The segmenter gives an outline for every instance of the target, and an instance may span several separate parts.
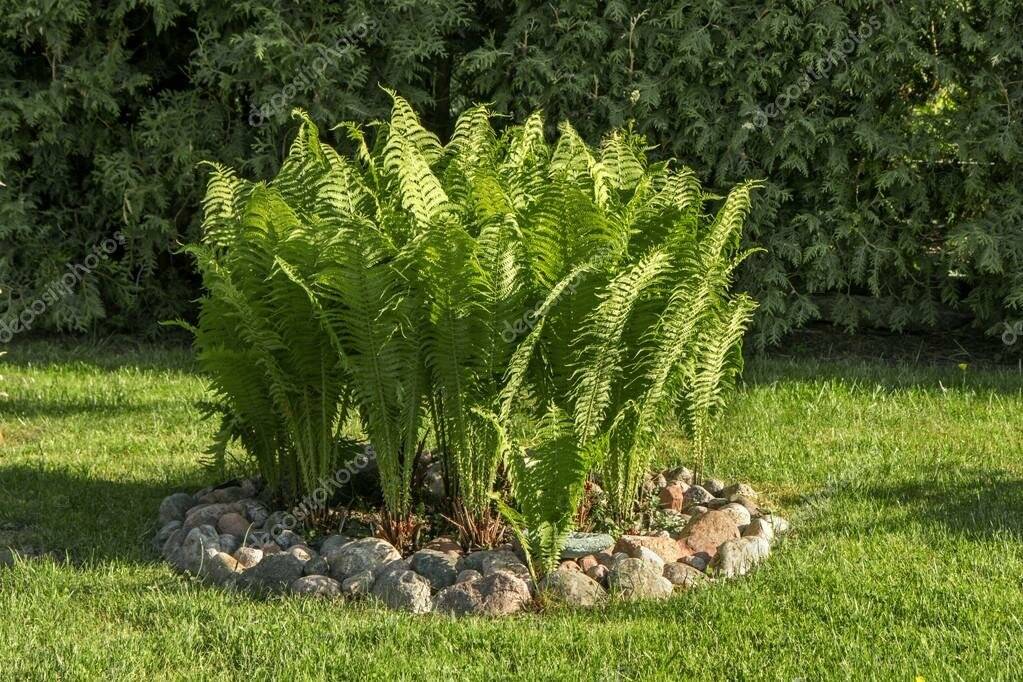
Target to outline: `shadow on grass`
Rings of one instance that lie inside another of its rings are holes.
[[[199,478],[200,472],[181,473],[178,477],[163,481],[151,480],[105,480],[67,469],[45,469],[20,466],[0,466],[0,547],[12,547],[30,555],[45,552],[57,559],[77,563],[89,560],[119,560],[143,563],[158,559],[150,541],[158,526],[157,514],[161,499],[174,492],[199,488],[206,484]]]

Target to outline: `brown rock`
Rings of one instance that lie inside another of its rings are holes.
[[[640,548],[644,547],[654,552],[666,563],[676,562],[683,554],[680,550],[679,543],[666,536],[623,535],[615,546],[615,552],[623,552],[634,558],[640,558]]]
[[[682,531],[682,538],[679,542],[694,553],[704,552],[713,558],[716,554],[719,546],[726,541],[740,537],[738,529],[731,516],[723,512],[712,510],[692,519]]]
[[[581,570],[584,572],[595,566],[600,565],[600,561],[596,555],[590,554],[578,559],[577,562]]]
[[[233,535],[239,538],[244,538],[251,525],[245,517],[235,511],[222,515],[217,522],[217,527],[220,532],[226,534]]]
[[[597,559],[600,564],[601,565],[609,569],[610,569],[613,562],[613,553],[610,551],[603,551],[594,555]]]
[[[561,562],[559,566],[559,570],[564,570],[576,572],[582,571],[580,565],[573,560],[566,560]]]
[[[439,537],[430,541],[424,548],[450,554],[461,554],[463,550],[460,544],[452,538],[446,537]]]
[[[660,503],[662,509],[677,511],[681,511],[685,503],[684,497],[685,489],[681,486],[685,484],[673,483],[663,488],[660,492]]]
[[[585,574],[592,579],[602,585],[606,586],[607,582],[607,578],[609,571],[608,567],[602,564],[598,564],[585,571]]]

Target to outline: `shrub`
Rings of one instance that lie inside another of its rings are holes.
[[[697,459],[703,458],[712,413],[741,364],[740,342],[754,306],[748,297],[728,294],[733,272],[748,253],[737,250],[752,184],[736,187],[711,221],[704,213],[707,198],[691,170],[647,162],[642,139],[627,131],[613,132],[595,153],[565,124],[556,145],[547,145],[540,116],[497,134],[485,107],[474,107],[460,118],[446,147],[423,127],[407,102],[394,94],[390,120],[377,124],[371,142],[357,125],[344,125],[353,153],[345,157],[320,141],[317,127],[303,114],[298,136],[278,177],[268,185],[240,182],[232,172],[216,167],[205,204],[205,245],[194,248],[208,289],[196,334],[200,358],[227,413],[226,435],[236,431],[271,480],[291,483],[290,493],[303,492],[335,461],[347,417],[356,415],[377,456],[386,505],[394,528],[404,528],[412,507],[411,477],[428,437],[446,465],[454,509],[482,529],[491,515],[497,470],[505,461],[520,508],[527,540],[545,568],[567,533],[588,473],[598,470],[607,482],[617,515],[627,517],[646,464],[650,438],[665,421],[683,418],[693,435]]]

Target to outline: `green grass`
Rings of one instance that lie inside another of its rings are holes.
[[[665,604],[617,605],[588,613],[566,611],[491,621],[404,616],[364,607],[287,599],[263,602],[192,583],[161,565],[148,547],[158,503],[166,494],[207,484],[197,462],[212,430],[196,418],[202,384],[185,352],[154,349],[136,351],[74,350],[35,343],[16,347],[0,364],[0,544],[59,551],[67,561],[36,560],[0,572],[0,666],[5,678],[82,677],[425,679],[759,679],[1012,679],[1023,675],[1023,548],[1023,377],[1016,368],[897,365],[856,360],[772,359],[752,361],[715,444],[716,472],[748,481],[770,494],[797,529],[763,568],[747,578],[678,596]]]

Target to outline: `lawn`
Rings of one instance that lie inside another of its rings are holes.
[[[1023,676],[1023,378],[1018,367],[799,357],[752,359],[714,444],[716,474],[749,481],[773,500],[797,529],[766,565],[747,578],[679,595],[668,602],[613,606],[588,613],[566,611],[491,621],[402,615],[371,608],[294,599],[259,601],[190,582],[160,563],[148,544],[162,496],[207,484],[199,460],[213,429],[197,417],[202,383],[185,351],[152,348],[130,351],[39,344],[16,345],[0,364],[0,545],[58,551],[62,560],[30,560],[0,571],[0,666],[5,678],[182,678],[495,679],[902,679],[1011,679]]]

